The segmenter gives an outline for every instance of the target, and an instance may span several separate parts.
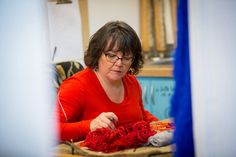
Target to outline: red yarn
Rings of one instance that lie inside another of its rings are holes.
[[[130,124],[123,126],[120,127],[114,130],[112,130],[108,128],[99,128],[92,132],[89,132],[84,142],[84,146],[88,147],[91,150],[96,151],[100,151],[108,153],[131,148],[136,148],[143,145],[145,143],[146,143],[149,137],[154,135],[156,131],[152,131],[150,128],[149,123],[144,121],[140,121],[140,122]]]

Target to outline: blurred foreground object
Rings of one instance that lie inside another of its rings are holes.
[[[54,144],[55,136],[53,123],[50,119],[51,112],[50,111],[54,100],[52,88],[50,86],[51,76],[48,71],[49,61],[49,46],[47,14],[47,2],[41,0],[27,1],[0,0],[0,17],[1,21],[0,28],[1,39],[0,46],[0,66],[2,70],[2,74],[0,78],[0,137],[1,141],[0,148],[0,157],[50,157],[50,147]]]

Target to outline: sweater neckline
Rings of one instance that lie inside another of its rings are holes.
[[[125,103],[127,98],[127,91],[128,93],[127,89],[127,85],[125,80],[123,77],[122,79],[124,87],[124,98],[120,103],[114,102],[110,99],[102,86],[94,71],[92,70],[94,69],[90,69],[91,72],[96,81],[97,86],[98,84],[99,89],[103,94],[105,96],[106,100],[115,105],[121,105]]]

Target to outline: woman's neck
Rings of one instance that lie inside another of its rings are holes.
[[[95,73],[102,87],[109,98],[110,100],[116,103],[121,103],[123,101],[124,97],[124,87],[123,82],[122,80],[118,81],[110,81],[103,77],[102,76],[98,71],[95,71]]]

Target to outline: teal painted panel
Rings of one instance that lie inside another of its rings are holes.
[[[145,109],[151,112],[152,110],[152,105],[148,102],[150,102],[150,96],[149,98],[150,92],[150,85],[149,80],[142,80],[141,82],[140,80],[140,84],[142,89],[142,98],[144,106]]]
[[[160,120],[168,118],[170,118],[170,101],[174,91],[174,80],[171,78],[148,77],[147,77],[137,77],[139,82],[140,82],[142,89],[142,93],[143,101],[145,109],[149,110],[150,112]]]

